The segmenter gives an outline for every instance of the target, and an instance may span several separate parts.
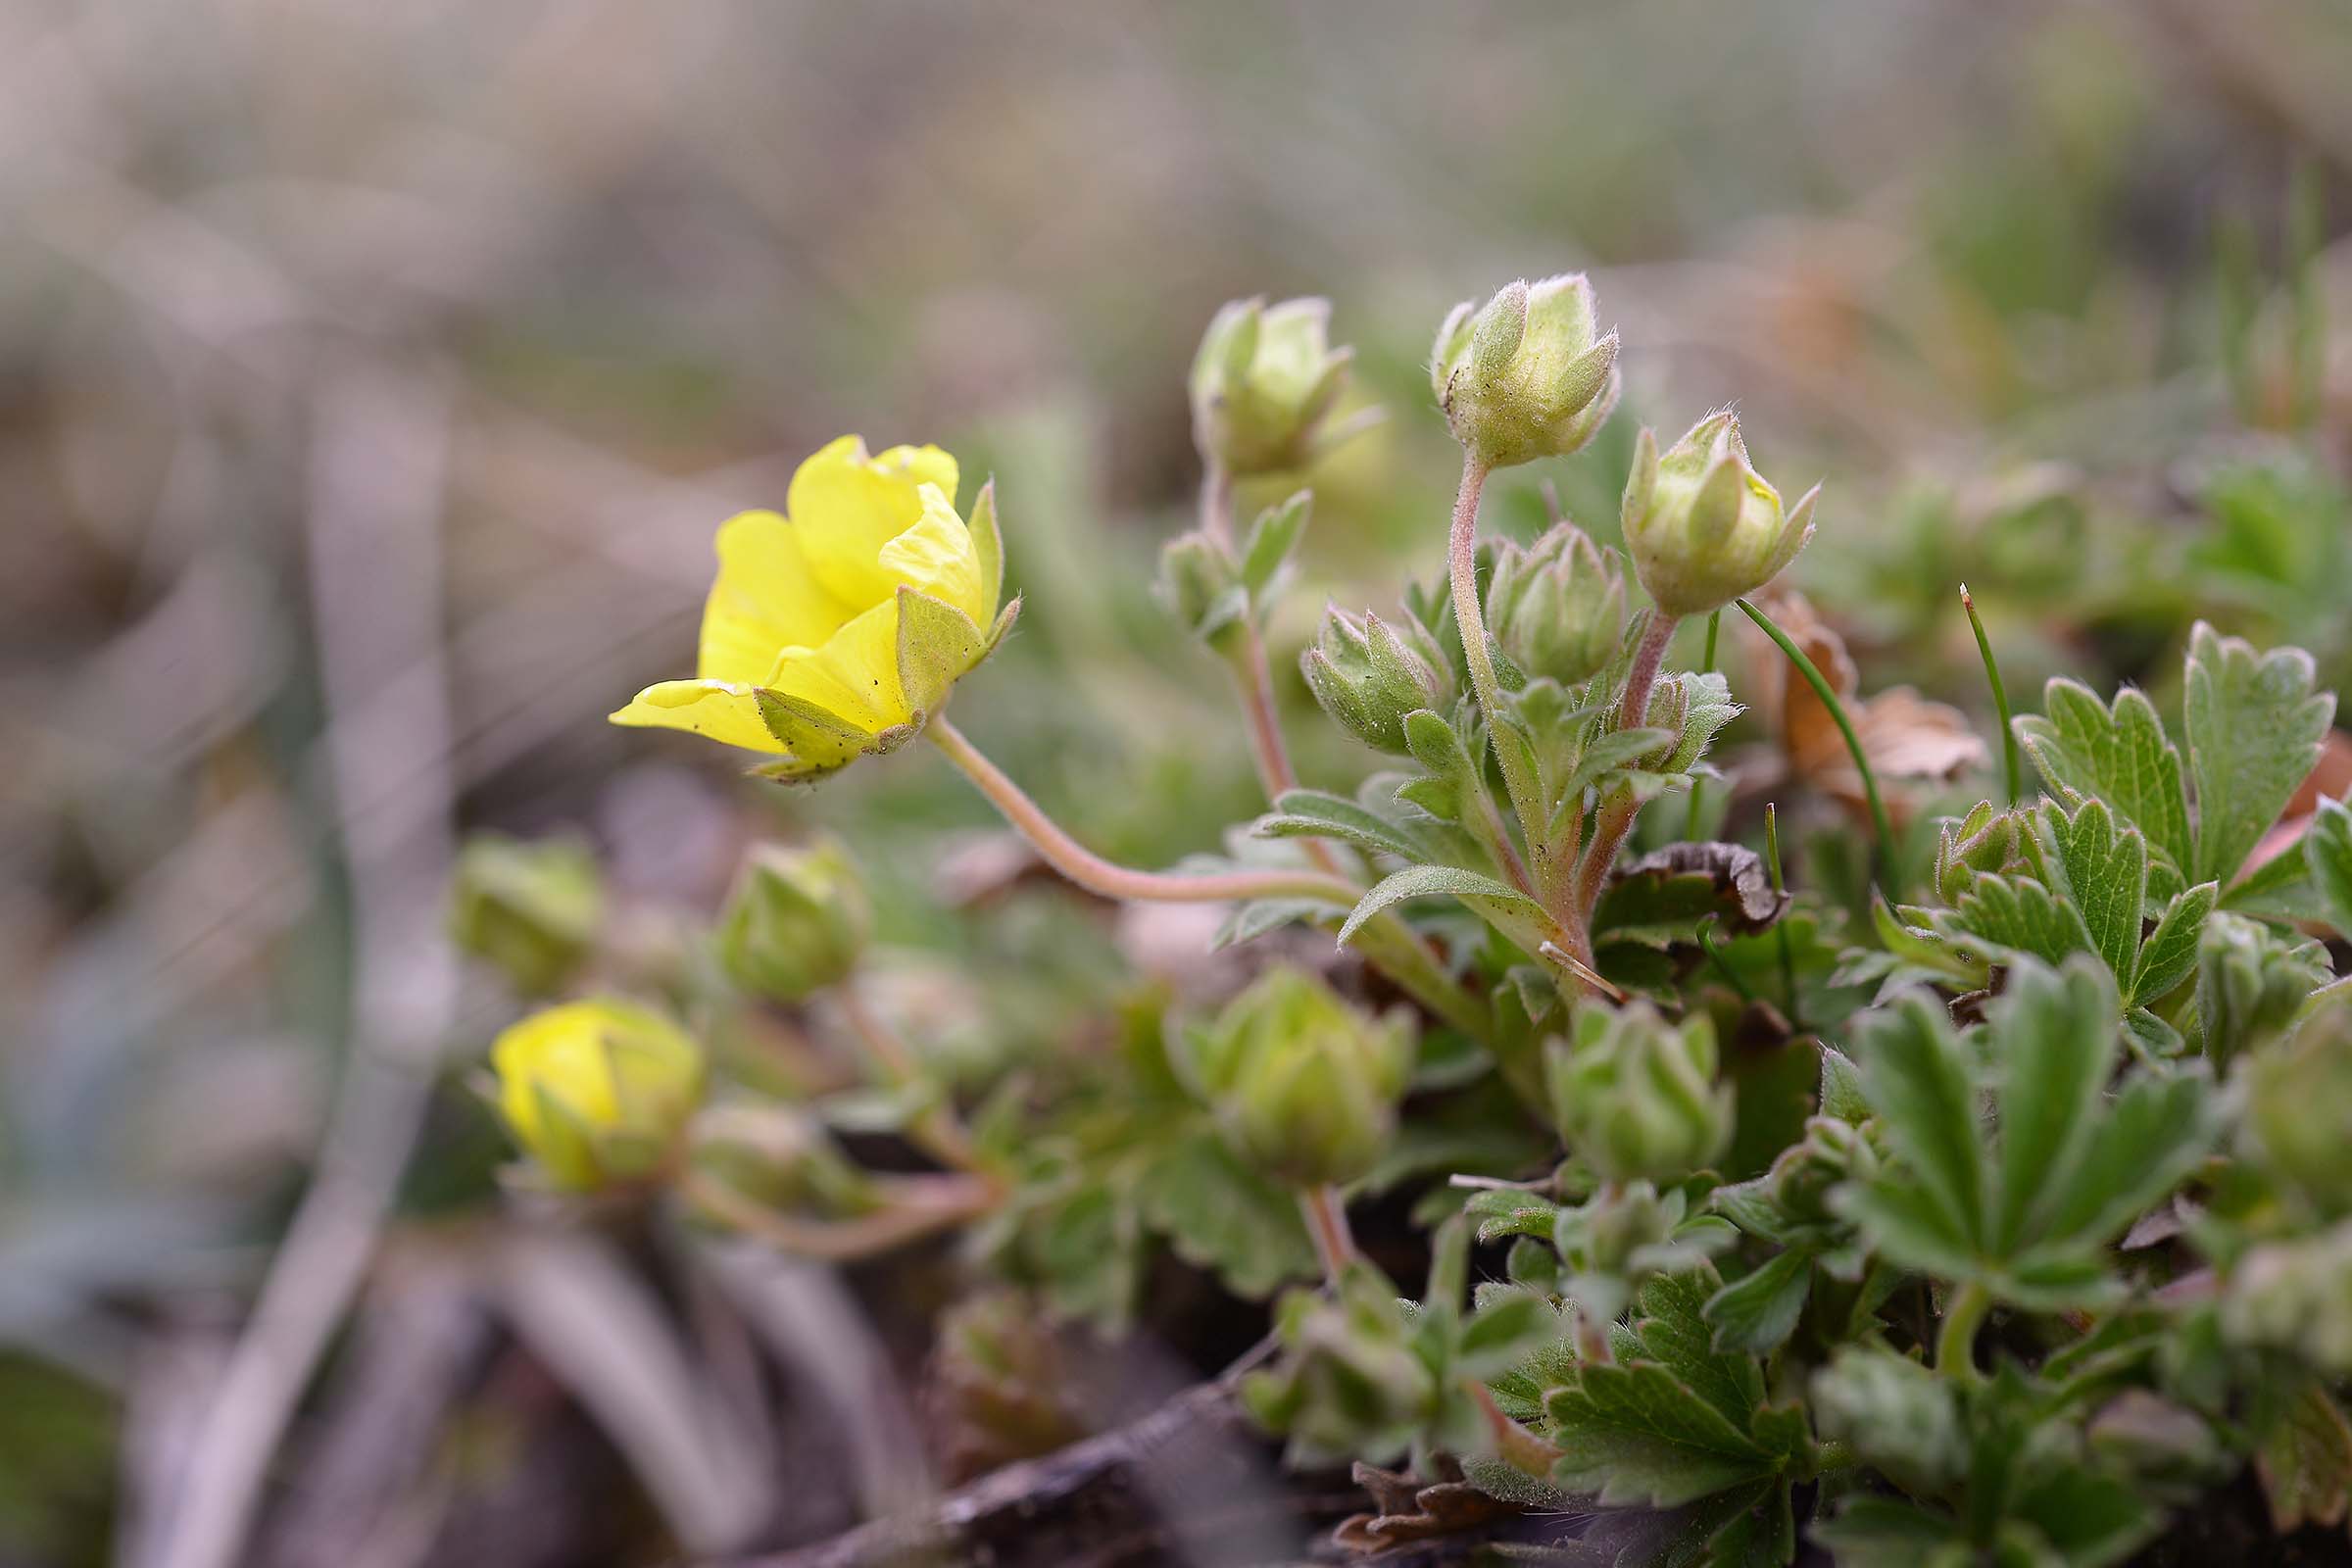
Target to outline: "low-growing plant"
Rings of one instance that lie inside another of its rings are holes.
[[[962,1382],[1053,1443],[1068,1433],[1048,1355],[990,1351],[1022,1329],[1005,1290],[1115,1330],[1133,1319],[1150,1249],[1163,1245],[1245,1299],[1273,1299],[1273,1350],[1237,1396],[1302,1462],[1406,1463],[1421,1483],[1477,1489],[1495,1508],[1593,1511],[1620,1563],[1786,1565],[1808,1538],[1845,1564],[2115,1563],[2250,1466],[2280,1529],[2343,1521],[2352,1491],[2352,999],[2318,932],[2352,933],[2352,812],[2334,802],[2281,821],[2331,722],[2311,660],[2195,627],[2176,724],[2143,696],[2056,680],[1985,756],[2009,754],[2004,797],[1935,824],[1932,857],[1893,835],[1923,802],[1886,799],[1847,667],[1825,674],[1766,597],[1814,531],[1819,486],[1790,501],[1758,470],[1728,408],[1668,443],[1642,429],[1622,494],[1623,559],[1561,516],[1531,543],[1480,536],[1481,494],[1494,471],[1585,448],[1620,400],[1617,343],[1582,275],[1514,283],[1446,318],[1431,386],[1464,460],[1442,570],[1391,607],[1330,607],[1299,662],[1328,718],[1380,759],[1351,793],[1301,787],[1289,761],[1267,646],[1311,513],[1306,491],[1241,519],[1235,486],[1299,470],[1363,421],[1340,415],[1349,368],[1321,301],[1233,304],[1211,324],[1190,378],[1201,514],[1162,555],[1161,600],[1229,674],[1268,808],[1211,856],[1164,871],[1116,864],[1079,844],[948,716],[955,693],[1015,625],[1004,565],[1020,513],[936,448],[832,443],[800,467],[784,507],[725,522],[694,677],[651,686],[613,715],[764,754],[760,775],[807,783],[925,740],[1069,883],[1106,899],[1224,906],[1219,945],[1284,952],[1235,996],[1187,1002],[1139,986],[1087,1049],[958,1084],[866,994],[870,908],[847,847],[757,850],[710,931],[624,970],[637,999],[572,1002],[519,1021],[493,1048],[494,1093],[542,1202],[647,1202],[673,1219],[844,1260],[953,1234],[991,1283],[987,1316],[956,1320]],[[1853,791],[1868,897],[1791,885],[1772,810],[1740,842],[1693,839],[1712,748],[1763,672],[1714,668],[1726,609],[1761,627],[1837,726]],[[496,845],[466,858],[457,933],[533,995],[593,964],[601,899],[576,848]],[[775,1007],[813,1008],[854,1044],[861,1085],[779,1069],[745,1044]],[[1403,1189],[1432,1259],[1416,1299],[1356,1246],[1350,1200]],[[897,1132],[934,1170],[866,1169],[843,1130]]]

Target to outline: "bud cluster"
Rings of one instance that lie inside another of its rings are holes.
[[[1979,874],[2000,874],[2022,862],[2025,840],[2017,811],[1995,811],[1990,802],[1981,802],[1958,821],[1947,819],[1940,824],[1933,876],[1937,895],[1947,906],[1956,905]]]

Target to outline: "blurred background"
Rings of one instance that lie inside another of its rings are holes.
[[[1336,787],[1364,766],[1290,673],[1325,594],[1385,609],[1408,578],[1435,575],[1455,464],[1422,363],[1444,310],[1513,277],[1587,268],[1625,342],[1626,405],[1593,450],[1496,481],[1494,525],[1540,526],[1544,485],[1605,538],[1637,424],[1672,432],[1736,399],[1761,468],[1786,488],[1827,479],[1819,539],[1792,575],[1851,650],[1864,692],[1914,682],[1993,730],[1955,584],[1972,584],[2022,702],[2053,668],[2164,688],[2190,620],[2312,648],[2334,685],[2351,676],[2352,14],[2339,0],[1653,0],[1585,4],[696,4],[291,0],[11,0],[0,7],[0,1564],[614,1562],[821,1538],[914,1481],[790,1421],[812,1323],[862,1322],[875,1375],[918,1385],[930,1343],[923,1290],[794,1271],[679,1310],[683,1342],[608,1253],[500,1221],[501,1136],[462,1081],[517,1004],[443,937],[451,858],[476,829],[589,841],[632,909],[709,909],[751,840],[838,829],[873,875],[898,1007],[929,1051],[984,1068],[1198,944],[1198,931],[1111,923],[1049,898],[961,914],[938,895],[1001,850],[983,806],[919,747],[806,793],[752,784],[717,748],[603,722],[642,683],[689,669],[714,524],[743,505],[779,505],[793,465],[836,434],[943,444],[997,482],[1021,627],[958,698],[958,721],[1094,846],[1147,864],[1206,848],[1260,805],[1219,674],[1151,599],[1152,562],[1197,486],[1183,380],[1200,327],[1229,297],[1323,293],[1386,421],[1316,471],[1305,579],[1273,638],[1304,776]],[[743,1411],[731,1465],[696,1447],[697,1369],[760,1363],[781,1393]],[[1773,761],[1769,661],[1726,633],[1747,751]],[[1172,1380],[1231,1350],[1160,1324]]]

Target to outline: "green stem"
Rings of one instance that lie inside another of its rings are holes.
[[[1711,672],[1715,667],[1722,612],[1720,607],[1708,614],[1703,660],[1700,668],[1700,673]],[[1685,837],[1686,841],[1695,841],[1699,832],[1702,781],[1694,777],[1690,788]]]
[[[1741,598],[1734,602],[1786,654],[1824,704],[1838,727],[1864,788],[1883,858],[1893,856],[1895,839],[1871,765],[1842,703],[1809,657],[1762,611],[1747,599]]]
[[[1798,998],[1791,938],[1785,918],[1775,921],[1780,968],[1784,984],[1787,1017],[1792,1029],[1801,1028]],[[1777,825],[1777,804],[1768,802],[1765,810],[1766,856],[1772,889],[1777,896],[1786,892]]]
[[[1936,1370],[1960,1382],[1974,1382],[1978,1376],[1973,1356],[1976,1335],[1992,1302],[1989,1291],[1980,1280],[1965,1283],[1947,1299],[1936,1347]]]
[[[2014,730],[2011,708],[1987,634],[1967,585],[1962,583],[1959,592],[1979,649],[1996,709],[2003,745],[2006,788],[2008,805],[2014,808],[2020,800],[2022,791],[2022,773],[2019,743]]]
[[[1336,1284],[1346,1267],[1358,1256],[1342,1197],[1336,1187],[1327,1184],[1300,1190],[1298,1196],[1301,1213],[1314,1244],[1326,1280]]]

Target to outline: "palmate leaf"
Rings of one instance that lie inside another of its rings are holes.
[[[2202,620],[2192,629],[2186,670],[2184,724],[2198,811],[2193,880],[2229,884],[2314,765],[2334,710],[2334,695],[2314,692],[2316,669],[2310,655],[2292,647],[2262,655],[2242,639],[2223,637]]]
[[[2157,863],[2175,874],[2158,880],[2178,888],[2195,859],[2180,754],[2168,738],[2151,703],[2136,689],[2121,690],[2110,708],[2080,682],[2058,677],[2045,686],[2044,715],[2021,715],[2014,721],[2019,738],[2046,781],[2064,794],[2102,800],[2127,822],[2140,829]]]
[[[2106,1086],[2121,1056],[2118,1001],[2112,979],[2094,957],[2082,954],[2056,971],[2026,957],[2012,965],[2006,991],[1986,1008],[1985,1052],[1997,1112],[1998,1138],[1985,1137],[1969,1044],[1954,1034],[1941,1008],[1916,995],[1871,1019],[1860,1036],[1864,1090],[1897,1159],[1870,1183],[1840,1189],[1835,1202],[1891,1262],[1951,1280],[1983,1282],[2000,1298],[2035,1311],[2086,1303],[2112,1292],[2104,1247],[2192,1169],[2214,1137],[2214,1113],[2202,1069],[2139,1074],[2110,1098]]]
[[[1244,1165],[1213,1130],[1205,1128],[1174,1145],[1145,1167],[1137,1188],[1137,1200],[1147,1224],[1167,1236],[1172,1247],[1187,1262],[1213,1269],[1236,1295],[1252,1299],[1264,1298],[1286,1283],[1314,1276],[1317,1260],[1294,1195]]]
[[[2036,859],[2052,894],[2069,904],[2081,921],[2093,951],[2106,964],[2123,995],[2131,996],[2137,968],[2148,877],[2146,844],[2137,828],[2118,827],[2108,808],[2097,799],[2083,800],[2071,816],[2054,803],[2045,804],[2035,817]]]

